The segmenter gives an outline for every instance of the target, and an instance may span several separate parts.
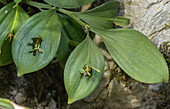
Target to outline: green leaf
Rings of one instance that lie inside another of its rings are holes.
[[[61,39],[59,48],[57,52],[57,59],[59,62],[62,68],[64,68],[69,55],[70,55],[70,54],[74,48],[82,42],[85,38],[85,33],[83,29],[80,24],[79,24],[72,19],[72,18],[62,14],[59,14],[59,17],[61,25]],[[72,46],[69,46],[70,45]]]
[[[81,25],[79,24],[70,17],[62,14],[58,14],[60,15],[60,21],[62,26],[63,32],[65,32],[66,35],[69,40],[69,42],[73,45],[77,45],[85,39],[85,33]],[[74,44],[71,43],[73,42]]]
[[[0,3],[5,4],[7,4],[7,1],[5,0],[0,0]]]
[[[124,17],[118,16],[113,18],[113,23],[119,26],[125,26],[129,25],[130,21],[130,19]]]
[[[7,37],[9,33],[15,35],[16,32],[20,27],[29,17],[25,11],[19,6],[17,6],[14,8],[12,7],[16,4],[13,2],[9,4],[8,4],[1,9],[0,12],[0,41],[1,54],[0,55],[0,66],[5,65],[6,65],[12,62],[12,59],[10,50],[10,46],[11,44],[6,41],[4,45],[4,42],[6,38],[8,41],[9,37],[8,39]]]
[[[62,32],[61,33],[61,39],[58,51],[57,52],[57,59],[59,62],[62,68],[66,67],[65,66],[65,64],[72,50],[78,45],[85,39],[85,33],[81,26],[81,25],[76,22],[71,18],[65,15],[61,14],[59,14],[60,16],[61,28]],[[75,47],[70,47],[69,45],[73,46]]]
[[[76,12],[74,13],[75,15],[83,20],[91,26],[97,28],[108,29],[113,28],[114,24],[113,26],[112,18],[116,16],[118,11],[118,9],[120,5],[121,4],[117,1],[111,1],[113,2],[108,2],[91,10],[84,12]]]
[[[71,54],[68,59],[66,65],[64,72],[64,82],[65,86],[68,96],[68,102],[69,104],[74,102],[87,96],[97,87],[101,79],[104,69],[104,58],[98,47],[96,46],[90,38],[89,35],[82,43],[77,46]],[[92,69],[91,76],[85,75],[87,76],[85,76],[81,74],[81,70],[86,64],[90,66],[91,66]],[[99,72],[94,69],[98,69],[100,70]],[[93,66],[95,67],[92,67]]]
[[[15,109],[11,103],[11,101],[7,99],[4,99],[0,98],[0,108],[3,109]]]
[[[117,29],[103,30],[93,29],[95,28],[91,29],[100,36],[101,36],[107,48],[111,55],[121,68],[130,76],[136,80],[146,83],[155,83],[164,82],[168,81],[169,77],[168,68],[166,63],[163,57],[155,45],[149,40],[141,33],[135,30],[131,29]]]
[[[0,108],[3,109],[29,109],[29,108],[18,105],[7,99],[0,98]]]
[[[44,0],[45,2],[49,4],[57,7],[66,8],[77,8],[81,6],[92,2],[96,0]]]
[[[47,10],[49,11],[44,11],[37,14],[33,16],[23,24],[19,31],[17,32],[12,44],[12,52],[13,58],[18,70],[18,76],[20,76],[24,74],[36,71],[44,67],[50,63],[50,62],[54,57],[57,51],[59,44],[61,32],[59,25],[58,15],[56,12],[56,10]],[[41,49],[39,49],[45,52],[42,52],[36,53],[35,49],[37,44],[38,45],[39,45]]]
[[[43,8],[52,9],[54,8],[50,5],[42,3],[31,1],[27,0],[22,2],[25,3],[29,5],[33,6],[37,8]]]
[[[11,43],[7,40],[6,40],[3,45],[1,50],[2,52],[0,55],[0,66],[3,66],[9,64],[13,62],[11,50]]]
[[[64,33],[62,29],[61,34],[61,39],[59,47],[57,53],[57,59],[59,62],[62,68],[66,67],[65,66],[65,64],[71,52],[70,48],[69,47],[69,41],[65,32]]]
[[[21,2],[23,0],[15,0],[13,1],[17,4]]]

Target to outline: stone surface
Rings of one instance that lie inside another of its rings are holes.
[[[55,100],[51,99],[48,105],[48,108],[51,109],[56,109],[56,107],[57,105]]]
[[[26,101],[27,97],[25,93],[21,93],[19,92],[15,97],[16,103],[20,104]]]
[[[170,1],[168,0],[124,0],[124,16],[130,18],[131,20],[131,24],[130,26],[146,35],[148,37],[156,44],[157,44],[159,47],[161,43],[170,41]]]

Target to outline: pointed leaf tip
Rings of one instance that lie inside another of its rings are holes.
[[[130,76],[136,80],[145,83],[156,83],[165,82],[169,80],[169,74],[168,67],[165,60],[160,52],[156,46],[145,36],[141,33],[135,30],[131,29],[115,29],[103,30],[93,29],[91,27],[91,30],[98,34],[100,36],[101,36],[107,48],[111,55],[121,68]]]
[[[76,101],[86,97],[93,92],[98,85],[101,79],[104,69],[104,58],[98,47],[96,46],[90,38],[88,35],[87,38],[81,43],[76,47],[69,57],[67,61],[66,66],[64,72],[64,82],[67,93],[69,97],[68,100],[68,104],[70,104]],[[101,71],[101,72],[96,71],[94,68],[95,68]],[[83,70],[83,72],[80,71]],[[90,66],[89,64],[90,62]]]
[[[17,76],[19,77],[23,75],[19,72],[17,72]]]
[[[69,96],[68,100],[68,104],[72,104],[73,103],[70,98]]]

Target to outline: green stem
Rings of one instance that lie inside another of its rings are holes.
[[[90,26],[82,21],[71,12],[63,9],[56,9],[59,11],[69,16],[75,20],[77,22],[84,27],[88,27]]]
[[[90,66],[90,67],[98,72],[100,72],[100,70],[96,68],[89,63],[88,62],[88,66]]]

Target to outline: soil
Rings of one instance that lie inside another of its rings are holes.
[[[17,77],[17,72],[14,63],[11,64],[7,66],[1,67],[0,68],[0,97],[9,99],[18,104],[29,107],[33,109],[56,109],[56,107],[60,108],[61,106],[66,105],[67,97],[66,92],[64,88],[63,75],[63,70],[59,65],[55,58],[48,66],[39,71],[24,75],[25,76]]]

